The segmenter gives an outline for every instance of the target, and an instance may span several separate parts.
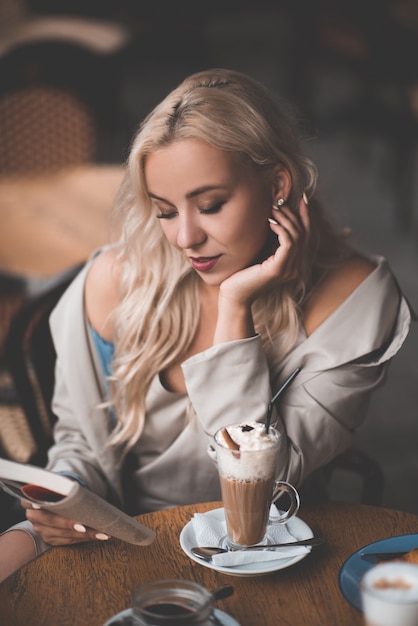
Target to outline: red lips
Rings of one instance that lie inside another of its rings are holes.
[[[211,270],[215,266],[221,255],[213,257],[190,257],[191,264],[195,270],[201,272],[205,272]]]

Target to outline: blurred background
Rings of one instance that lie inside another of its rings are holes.
[[[339,226],[352,228],[354,241],[365,251],[386,256],[413,308],[418,312],[418,155],[418,3],[414,0],[275,0],[198,2],[194,1],[134,0],[95,1],[91,0],[0,0],[0,340],[6,337],[11,318],[22,305],[58,273],[86,258],[92,249],[106,240],[105,219],[122,175],[121,170],[135,129],[148,112],[189,73],[216,66],[245,71],[291,102],[299,121],[306,149],[319,168],[319,196]],[[373,397],[367,423],[358,431],[356,445],[379,463],[384,475],[383,506],[418,513],[416,484],[418,477],[418,331],[415,323],[406,344],[392,363],[386,385]],[[32,442],[9,374],[4,363],[0,375],[0,450],[13,459],[30,461]],[[359,486],[341,470],[332,486],[334,499],[357,499]]]

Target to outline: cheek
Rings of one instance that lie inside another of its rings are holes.
[[[252,247],[256,248],[262,246],[265,242],[270,232],[268,221],[259,215],[252,215],[243,221],[237,234],[240,239],[252,243]]]
[[[170,244],[175,245],[176,241],[176,237],[174,225],[169,223],[169,220],[159,220],[160,222],[161,228],[163,235],[167,240]]]
[[[258,221],[253,222],[249,221],[243,224],[238,228],[229,232],[223,231],[223,240],[228,249],[230,254],[234,257],[239,267],[244,267],[253,262],[259,255],[265,246],[268,238],[268,230]]]
[[[264,188],[256,190],[258,191],[252,194],[250,200],[246,202],[246,207],[241,222],[245,232],[250,234],[254,240],[261,241],[265,241],[270,231],[270,226],[268,222],[268,218],[271,217],[272,211],[271,205],[272,203],[269,191]]]

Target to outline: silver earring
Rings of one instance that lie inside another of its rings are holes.
[[[277,207],[279,207],[279,208],[285,204],[285,200],[283,198],[279,198],[277,201]]]

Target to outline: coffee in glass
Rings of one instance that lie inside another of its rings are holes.
[[[291,504],[285,512],[281,511],[276,519],[278,523],[288,522],[299,510],[299,496],[297,490],[287,482],[276,480],[276,476],[280,433],[274,428],[270,426],[267,433],[265,425],[257,422],[247,423],[235,424],[219,429],[214,438],[217,465],[219,474],[227,529],[227,536],[223,543],[229,548],[269,543],[269,538],[266,532],[271,504],[276,501],[284,492],[289,495]]]

